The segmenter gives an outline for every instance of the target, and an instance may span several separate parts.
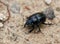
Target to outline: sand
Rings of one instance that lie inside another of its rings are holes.
[[[10,6],[9,7],[10,16],[9,20],[4,23],[4,27],[1,27],[0,30],[0,44],[60,44],[60,0],[56,1],[58,0],[52,0],[51,4],[47,5],[44,1],[45,0],[1,0],[2,2]],[[37,33],[34,33],[34,31],[28,34],[25,32],[28,32],[29,29],[25,28],[23,28],[25,21],[26,23],[27,17],[28,17],[34,13],[43,11],[44,10],[49,7],[49,6],[53,8],[54,10],[55,16],[56,16],[51,22],[55,25],[49,25],[51,26],[47,25],[42,25],[44,26],[40,27],[41,28],[41,32]],[[7,9],[6,8],[8,7],[4,6],[1,2],[0,5],[3,5],[3,7],[0,7],[1,9],[0,10],[0,14],[2,10],[4,14],[4,15],[8,15],[7,11],[6,13]],[[14,6],[15,5],[17,6]]]

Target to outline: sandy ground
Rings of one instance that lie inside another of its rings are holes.
[[[60,44],[60,16],[59,18],[60,14],[60,0],[52,0],[52,1],[50,5],[46,5],[44,2],[44,0],[1,0],[2,2],[8,5],[9,5],[9,9],[11,17],[10,18],[7,22],[4,23],[4,27],[0,28],[0,44]],[[33,13],[40,12],[49,7],[49,6],[53,8],[54,10],[55,16],[56,16],[54,20],[51,22],[55,24],[50,26],[45,25],[44,24],[41,28],[42,33],[35,33],[33,32],[29,34],[25,33],[29,31],[26,31],[30,29],[24,28],[23,29],[24,23],[25,21],[26,23],[26,17],[27,17],[33,14]],[[4,14],[4,15],[8,15],[9,14],[5,11],[7,11],[6,8],[8,7],[4,6],[1,2],[0,5],[3,5],[3,7],[0,7],[1,9],[0,10],[0,14],[2,10]],[[14,10],[14,7],[11,7],[15,5],[14,4],[17,6]]]

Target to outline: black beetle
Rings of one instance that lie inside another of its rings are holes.
[[[31,31],[30,29],[29,32],[29,33],[33,31],[36,25],[37,28],[38,26],[40,33],[41,31],[39,25],[43,24],[47,25],[51,25],[52,24],[47,24],[45,23],[46,19],[46,15],[44,14],[42,13],[44,12],[40,12],[36,13],[32,15],[29,17],[28,18],[24,26],[24,27],[29,26],[27,27],[32,27]]]

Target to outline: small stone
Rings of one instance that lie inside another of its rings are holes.
[[[0,20],[4,21],[5,18],[6,20],[6,16],[4,14],[0,13]]]
[[[3,27],[4,26],[3,23],[0,22],[0,27]]]
[[[17,3],[13,3],[10,8],[11,12],[19,14],[17,13],[20,13],[20,5]]]
[[[48,19],[53,20],[54,17],[55,19],[54,11],[52,7],[49,7],[45,9],[46,10],[42,12],[46,15],[46,16]]]
[[[56,11],[60,11],[60,7],[58,7],[57,6]]]
[[[49,5],[50,3],[51,5],[52,0],[45,0],[45,3]]]

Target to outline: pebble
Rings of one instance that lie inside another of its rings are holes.
[[[0,28],[4,26],[4,25],[1,21],[0,24]]]
[[[60,11],[60,7],[56,7],[56,11]]]
[[[49,5],[50,3],[51,5],[52,0],[45,0],[45,3]]]
[[[0,20],[4,21],[6,18],[6,16],[4,14],[0,13]]]
[[[12,3],[12,5],[10,7],[11,12],[16,14],[20,13],[20,5],[17,3]]]
[[[48,19],[53,20],[54,17],[55,19],[54,11],[52,7],[50,7],[46,8],[43,12],[45,14]]]

